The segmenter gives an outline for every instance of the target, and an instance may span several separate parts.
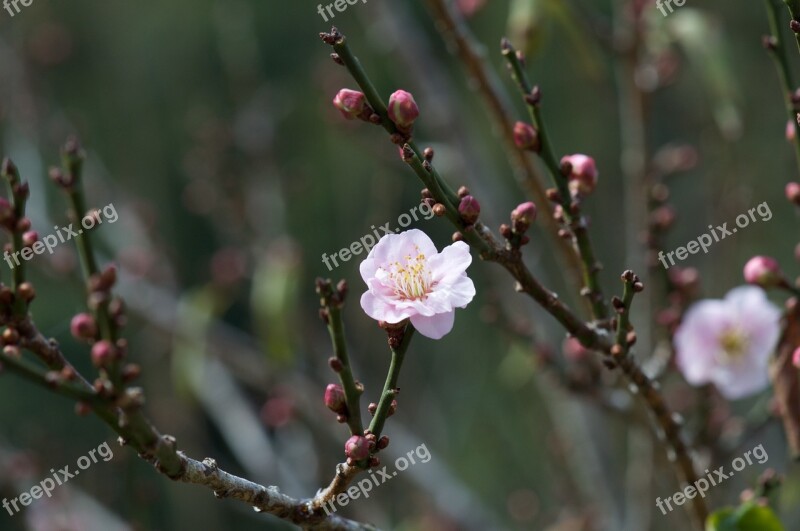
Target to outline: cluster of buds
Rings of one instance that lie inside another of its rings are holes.
[[[354,466],[359,462],[367,460],[367,467],[377,467],[380,463],[380,459],[373,454],[388,447],[390,442],[388,436],[382,436],[379,438],[368,429],[364,431],[364,435],[352,435],[345,443],[345,454],[348,465]]]
[[[430,190],[427,188],[421,189],[421,203],[424,203],[433,213],[437,217],[441,217],[445,216],[446,212],[446,208],[444,204],[437,202]],[[426,148],[426,154],[431,148]],[[428,160],[426,160],[426,164],[430,164]]]
[[[348,291],[348,286],[345,280],[340,280],[334,288],[330,279],[316,278],[316,292],[320,297],[320,303],[321,307],[319,311],[320,318],[328,325],[329,319],[329,313],[327,309],[329,307],[342,308]],[[341,369],[337,370],[332,366],[334,372],[340,372]]]
[[[574,154],[562,157],[561,162],[561,169],[562,175],[568,179],[568,183],[571,194],[575,197],[580,197],[588,195],[594,190],[597,184],[598,176],[598,172],[595,161],[593,158],[583,154]]]
[[[38,240],[38,235],[30,230],[31,224],[30,220],[22,215],[24,204],[30,194],[29,184],[20,180],[18,169],[10,159],[5,158],[0,167],[0,174],[9,181],[14,204],[5,198],[0,197],[0,227],[4,228],[11,233],[18,233],[23,235],[24,245],[31,246]],[[10,250],[7,245],[6,251]]]
[[[2,344],[3,354],[10,357],[17,358],[21,357],[21,351],[19,346],[20,336],[19,332],[14,327],[10,326],[5,329],[0,337],[0,344]]]
[[[395,143],[402,145],[408,140],[415,122],[419,115],[419,108],[412,94],[404,90],[397,90],[390,96],[387,108],[388,117],[395,125],[400,134],[396,135]],[[363,92],[347,89],[341,89],[333,99],[333,104],[347,120],[359,119],[374,124],[381,124],[381,118],[369,104]]]
[[[537,217],[537,206],[532,202],[528,201],[520,204],[510,214],[511,224],[501,224],[500,229],[501,235],[508,240],[512,247],[517,247],[527,244],[530,240],[526,233]]]
[[[119,300],[111,305],[112,299],[112,295],[111,291],[116,283],[117,279],[117,270],[115,265],[111,264],[100,272],[92,275],[88,278],[87,285],[89,294],[87,304],[91,310],[96,311],[102,307],[109,307],[109,312],[112,306],[117,313],[115,323],[119,326],[124,325],[124,308]]]
[[[398,404],[396,399],[393,399],[388,409],[387,414],[387,418],[392,416],[396,411]],[[371,415],[374,416],[376,412],[378,407],[377,403],[372,402],[368,406],[368,410]]]

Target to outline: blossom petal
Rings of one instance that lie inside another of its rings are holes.
[[[470,303],[476,294],[476,290],[473,281],[466,274],[462,272],[447,285],[438,285],[433,292],[427,298],[426,303],[434,307],[445,306],[447,310],[455,308],[464,308]]]
[[[381,320],[392,324],[397,323],[409,317],[414,313],[407,308],[400,308],[388,303],[379,297],[376,297],[370,290],[362,294],[360,301],[361,307],[368,316],[376,320]]]
[[[423,335],[432,339],[438,340],[451,331],[454,325],[455,313],[455,309],[447,313],[442,313],[431,316],[421,316],[419,315],[411,317],[411,324]]]
[[[462,241],[458,241],[444,248],[441,253],[431,257],[428,261],[428,265],[430,269],[432,278],[436,282],[442,284],[448,284],[464,273],[473,260],[469,250],[469,246]]]

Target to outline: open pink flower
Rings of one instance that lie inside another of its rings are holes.
[[[361,306],[368,315],[374,319],[393,324],[408,318],[413,326],[423,335],[438,340],[452,330],[456,308],[464,308],[473,298],[476,292],[473,282],[465,273],[472,260],[468,245],[460,241],[446,247],[439,253],[430,238],[420,230],[412,229],[399,234],[386,234],[375,246],[360,266],[360,272],[369,289],[361,296]]]
[[[696,386],[712,382],[727,399],[737,399],[756,393],[768,386],[768,361],[777,344],[780,332],[780,310],[767,299],[763,290],[752,286],[743,286],[731,290],[723,300],[703,300],[693,305],[686,314],[674,337],[677,365],[689,383]]]

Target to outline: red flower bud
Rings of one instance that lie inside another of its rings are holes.
[[[569,182],[569,188],[573,195],[586,195],[592,192],[597,184],[598,172],[594,159],[582,154],[572,154],[574,155],[564,156],[561,160],[562,165],[568,162],[571,167],[571,171],[568,176]]]
[[[343,388],[337,384],[329,384],[326,389],[324,397],[324,404],[332,411],[341,415],[346,415],[347,409],[345,394]]]
[[[345,444],[345,454],[347,457],[356,461],[360,461],[369,458],[369,441],[364,436],[354,435],[349,438]]]
[[[89,313],[79,313],[74,316],[71,321],[70,328],[71,334],[77,339],[94,339],[97,333],[97,327],[94,319]]]
[[[364,94],[360,92],[347,89],[341,89],[337,94],[333,100],[334,105],[341,113],[343,117],[349,120],[355,119],[365,111],[366,107],[366,99]]]
[[[784,281],[784,276],[777,261],[771,257],[763,256],[755,256],[748,261],[745,266],[743,271],[744,279],[747,283],[757,285],[765,289],[780,286]]]
[[[800,369],[800,347],[799,347],[793,351],[792,362],[795,367],[799,369]]]
[[[388,114],[390,119],[402,130],[408,130],[413,124],[419,115],[419,109],[411,93],[402,90],[398,90],[390,96],[388,107]]]
[[[458,209],[459,213],[464,221],[468,224],[474,224],[477,220],[480,214],[480,206],[478,201],[471,195],[465,195],[461,200]]]
[[[527,231],[531,224],[535,221],[537,214],[537,208],[533,202],[526,202],[517,206],[511,213],[512,229],[514,233],[521,234]]]
[[[513,133],[515,143],[518,148],[531,151],[538,152],[541,147],[538,133],[533,126],[525,122],[517,121],[514,126]]]

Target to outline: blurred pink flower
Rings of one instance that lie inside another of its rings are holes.
[[[712,382],[727,399],[737,399],[759,392],[768,385],[768,361],[777,343],[780,332],[780,310],[767,299],[763,290],[752,286],[743,286],[731,290],[723,300],[703,300],[693,305],[686,314],[674,337],[677,365],[689,383],[696,386]]]
[[[472,15],[479,10],[486,4],[486,0],[457,0],[456,4],[458,8],[464,15],[468,17]]]
[[[473,298],[476,292],[473,282],[465,273],[471,261],[468,244],[460,241],[446,247],[439,253],[430,238],[420,230],[412,229],[399,234],[386,234],[370,252],[360,266],[360,272],[369,289],[361,296],[361,306],[368,315],[374,319],[394,324],[409,318],[412,324],[423,336],[438,340],[452,330],[456,308],[464,308]]]

